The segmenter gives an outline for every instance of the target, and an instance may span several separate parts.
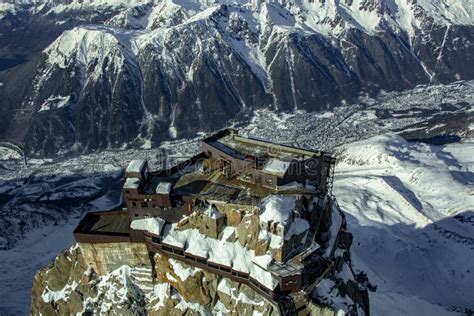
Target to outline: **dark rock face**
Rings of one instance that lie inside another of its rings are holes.
[[[472,52],[472,41],[474,37],[474,27],[470,26],[454,25],[449,26],[435,27],[429,34],[429,36],[421,36],[415,41],[414,45],[418,53],[419,57],[433,73],[433,77],[434,81],[444,83],[467,78],[472,78],[474,59]]]
[[[0,51],[0,59],[5,65],[19,63],[26,57],[29,61],[0,73],[0,138],[22,142],[30,154],[55,155],[59,152],[88,152],[113,147],[151,145],[170,138],[191,136],[200,131],[211,131],[224,127],[230,119],[245,119],[257,108],[268,107],[280,111],[306,110],[316,111],[334,107],[344,101],[353,101],[361,92],[374,93],[381,90],[399,90],[432,82],[447,82],[474,78],[474,63],[470,54],[474,40],[474,27],[469,25],[437,25],[424,11],[415,10],[421,26],[411,38],[405,31],[387,26],[382,19],[375,33],[356,27],[348,27],[348,18],[342,13],[327,23],[334,28],[344,28],[335,35],[304,32],[293,26],[283,28],[277,25],[276,19],[285,19],[284,23],[290,24],[301,17],[284,6],[268,5],[267,11],[278,12],[268,21],[256,20],[252,10],[247,6],[218,6],[199,18],[194,18],[184,9],[167,2],[157,9],[150,3],[130,8],[123,7],[94,10],[75,10],[74,18],[66,19],[67,13],[52,13],[46,8],[35,14],[25,12],[4,15],[0,23],[1,31],[20,25],[30,25],[17,36],[0,36],[0,43],[11,48]],[[390,14],[388,7],[367,2],[366,10],[372,10],[378,14]],[[63,31],[84,23],[98,26],[79,27],[61,34],[43,53],[39,53]],[[20,50],[30,51],[28,55],[18,54]]]

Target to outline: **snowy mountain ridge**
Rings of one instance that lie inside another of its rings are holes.
[[[4,116],[0,116],[0,138],[22,142],[28,152],[39,155],[55,155],[59,152],[89,152],[100,149],[127,147],[150,147],[170,138],[194,137],[200,131],[214,131],[225,126],[229,120],[246,121],[254,110],[266,108],[278,111],[323,111],[342,104],[352,104],[361,94],[408,89],[420,84],[445,83],[472,78],[474,62],[470,53],[474,44],[472,9],[467,1],[348,1],[120,1],[46,1],[29,7],[30,13],[6,14],[2,20],[7,30],[0,35],[0,43],[19,42],[5,35],[8,31],[23,32],[14,28],[16,19],[26,18],[41,26],[64,31],[48,44],[36,59],[19,66],[19,71],[5,72],[0,91],[5,97],[0,102]],[[29,5],[19,5],[19,10]]]
[[[373,284],[377,285],[377,291],[370,293],[372,312],[377,315],[455,315],[472,313],[474,306],[470,295],[473,282],[472,267],[474,238],[473,220],[474,199],[470,185],[473,179],[472,138],[457,143],[435,146],[417,142],[408,142],[400,136],[391,134],[378,136],[342,146],[337,149],[339,160],[337,164],[334,191],[348,220],[348,227],[354,234],[353,264],[355,268],[365,271]]]
[[[427,17],[440,25],[458,24],[467,25],[473,25],[473,9],[468,0],[439,0],[435,1],[421,0],[417,1],[405,0],[390,1],[386,0],[347,0],[343,1],[275,0],[246,0],[232,1],[228,0],[218,1],[196,0],[187,1],[173,0],[104,0],[98,1],[92,0],[84,1],[30,0],[21,1],[2,1],[2,11],[32,7],[30,10],[47,14],[57,14],[67,11],[107,8],[117,8],[123,10],[115,19],[133,19],[139,17],[149,23],[140,25],[149,29],[153,24],[153,20],[158,14],[162,16],[172,14],[178,8],[185,21],[195,20],[206,15],[206,11],[213,10],[215,6],[225,5],[234,6],[252,12],[253,17],[260,24],[269,24],[284,27],[293,27],[304,31],[338,35],[347,27],[356,27],[368,32],[375,32],[382,29],[385,23],[394,28],[399,28],[412,35],[415,28],[419,28],[423,17]],[[149,16],[139,16],[144,13]]]

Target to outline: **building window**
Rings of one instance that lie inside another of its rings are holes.
[[[141,207],[143,208],[147,208],[148,207],[148,203],[146,202],[141,202]]]
[[[193,261],[196,261],[196,259],[192,256],[185,253],[185,258]]]
[[[260,284],[258,284],[258,287],[263,291],[268,294],[269,293],[271,293],[271,291],[262,285]]]
[[[128,190],[126,190],[125,193],[128,194],[131,192]]]
[[[215,264],[208,262],[208,266],[211,268],[218,270],[219,270],[219,266]]]
[[[266,179],[265,182],[270,185],[274,184],[273,183],[272,179]]]
[[[284,228],[281,226],[277,226],[277,231],[279,236],[280,234],[280,236],[284,235]]]
[[[140,215],[136,213],[135,212],[135,217],[138,217]]]
[[[184,256],[184,252],[181,250],[177,249],[173,249],[173,253],[178,254],[176,255]]]
[[[136,206],[136,202],[132,201],[131,205],[132,203],[132,206]]]
[[[155,243],[160,244],[160,239],[157,237],[153,236],[152,238],[152,242]]]
[[[207,263],[207,260],[199,258],[197,258],[197,262],[205,264]]]

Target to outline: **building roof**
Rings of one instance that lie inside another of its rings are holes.
[[[132,160],[129,164],[126,170],[127,173],[140,173],[142,170],[146,162],[146,161],[141,159],[139,160]]]
[[[209,186],[201,193],[202,197],[208,200],[214,200],[219,201],[228,202],[237,196],[241,190],[237,188],[228,186],[216,183],[213,183]]]
[[[304,266],[299,262],[295,260],[291,259],[290,260],[286,262],[283,264],[275,262],[272,263],[269,267],[269,269],[272,273],[281,277],[284,277],[294,275],[301,274]]]
[[[127,178],[125,183],[124,184],[123,188],[126,189],[137,189],[140,183],[140,179],[136,178]]]
[[[239,136],[236,130],[228,129],[219,132],[203,140],[203,142],[231,156],[231,157],[243,160],[250,156],[251,157],[259,157],[263,156],[278,157],[286,157],[294,159],[305,159],[316,156],[327,155],[327,153],[277,143],[257,138]]]
[[[156,193],[159,194],[168,194],[171,192],[172,184],[169,182],[159,182],[155,190]]]
[[[269,173],[274,174],[280,177],[283,177],[288,169],[291,163],[290,161],[286,161],[275,158],[271,158],[265,165],[262,171]]]
[[[165,224],[165,220],[162,219],[158,217],[152,217],[154,218],[149,218],[139,219],[133,220],[130,225],[130,228],[137,230],[144,230],[156,235],[160,235],[163,228]]]
[[[217,209],[213,204],[211,204],[204,210],[203,214],[208,217],[215,219],[217,219],[223,216]]]
[[[245,159],[245,155],[239,150],[237,150],[220,141],[212,141],[208,144],[215,148],[227,154],[232,157],[238,159],[243,160]]]
[[[79,233],[111,235],[128,235],[128,231],[130,223],[129,215],[127,211],[107,211],[105,212],[99,212],[87,213],[84,218],[83,218],[74,232]]]

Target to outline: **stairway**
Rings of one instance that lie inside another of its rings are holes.
[[[150,297],[153,291],[154,287],[152,275],[152,269],[148,267],[144,266],[140,266],[132,268],[130,276],[134,283],[143,293],[145,297],[145,301],[148,305],[150,302]]]

